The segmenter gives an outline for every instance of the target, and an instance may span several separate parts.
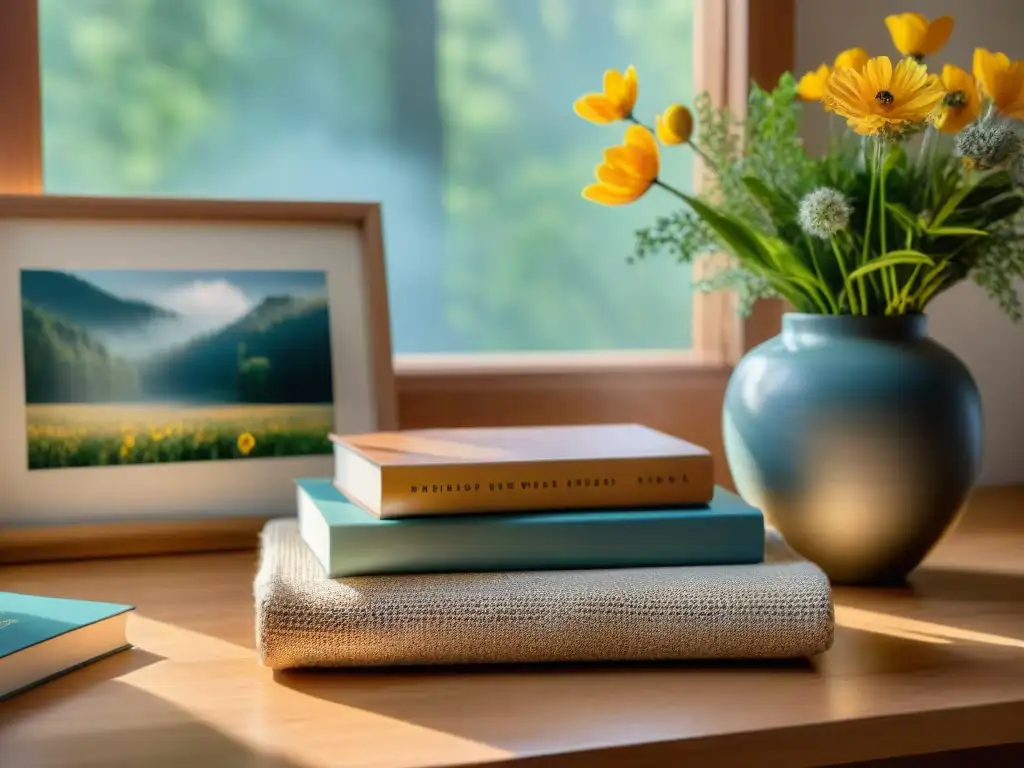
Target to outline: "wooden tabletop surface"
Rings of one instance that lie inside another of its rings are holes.
[[[817,765],[1024,741],[1024,487],[981,490],[962,522],[904,587],[879,590],[836,589],[836,641],[832,651],[809,661],[768,664],[595,665],[274,673],[255,662],[252,599],[255,552],[240,552],[0,567],[0,589],[135,604],[128,631],[136,647],[0,704],[0,762],[5,766],[146,766],[320,768],[340,766],[553,765],[695,765],[708,758],[715,766],[780,766]]]

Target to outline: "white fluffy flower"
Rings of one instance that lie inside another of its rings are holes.
[[[957,136],[956,147],[957,153],[966,158],[977,168],[984,169],[996,167],[1014,156],[1021,148],[1021,138],[1013,126],[1006,122],[990,120],[981,120],[973,123],[962,130]]]
[[[817,238],[826,239],[847,228],[852,214],[852,207],[843,193],[831,187],[819,187],[806,195],[800,200],[798,217],[801,228],[808,234]]]

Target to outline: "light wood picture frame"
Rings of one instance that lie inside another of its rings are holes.
[[[253,547],[264,520],[294,513],[294,477],[330,476],[333,460],[319,432],[359,432],[397,428],[398,423],[379,204],[0,195],[0,562]]]

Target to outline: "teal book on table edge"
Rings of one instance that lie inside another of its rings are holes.
[[[298,521],[301,537],[331,578],[379,574],[576,569],[760,563],[763,559],[765,530],[763,514],[736,495],[718,487],[709,505],[675,509],[650,509],[534,512],[507,514],[466,514],[382,520],[349,500],[327,479],[297,479]]]
[[[0,592],[0,701],[13,695],[129,647],[126,632],[127,615],[134,607],[125,605]]]

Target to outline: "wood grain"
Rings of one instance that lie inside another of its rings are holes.
[[[512,765],[535,766],[658,766],[692,764],[780,766],[821,765],[1024,742],[1024,487],[979,491],[958,529],[942,543],[906,587],[836,590],[837,637],[832,651],[809,661],[774,663],[537,666],[272,673],[255,662],[252,600],[253,552],[13,566],[0,570],[4,590],[135,603],[128,630],[136,648],[0,704],[0,751],[6,764],[61,767],[108,766],[114,749],[120,766],[230,765],[279,767]]]
[[[39,56],[38,13],[36,0],[4,0],[0,5],[0,191],[19,193],[40,193],[43,187],[42,107]]]

